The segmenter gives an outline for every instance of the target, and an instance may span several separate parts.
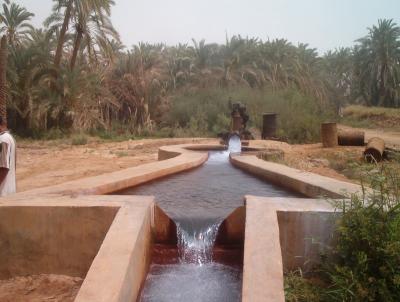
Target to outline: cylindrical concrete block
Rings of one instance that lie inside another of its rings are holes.
[[[365,133],[361,131],[339,131],[338,136],[338,144],[342,146],[364,146],[365,144]]]
[[[321,124],[321,139],[323,147],[336,147],[338,144],[338,139],[337,124],[333,122],[327,122]]]
[[[276,137],[277,123],[277,114],[275,113],[264,113],[263,116],[263,122],[262,135],[262,139],[274,138]]]
[[[383,139],[376,137],[374,137],[369,140],[365,150],[364,153],[365,159],[370,162],[376,161],[378,162],[382,160],[384,151],[385,149],[385,143]]]

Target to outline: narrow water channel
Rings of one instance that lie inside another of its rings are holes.
[[[242,269],[235,266],[226,265],[213,261],[212,251],[219,227],[225,218],[236,208],[243,205],[243,197],[247,194],[263,196],[292,196],[293,194],[250,175],[232,166],[229,161],[229,151],[215,152],[210,152],[208,161],[202,166],[192,171],[184,172],[156,181],[126,190],[121,194],[138,195],[154,195],[157,203],[176,223],[178,240],[179,262],[174,264],[152,264],[141,297],[141,302],[215,302],[233,302],[241,300],[241,287]],[[233,139],[230,143],[230,150],[237,151],[238,141]]]

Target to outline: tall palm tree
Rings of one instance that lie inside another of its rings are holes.
[[[114,0],[54,0],[56,3],[53,9],[53,13],[45,22],[45,26],[49,26],[51,31],[59,31],[57,47],[54,60],[54,65],[58,68],[61,62],[64,45],[69,28],[73,29],[74,33],[74,39],[70,64],[72,70],[75,66],[76,62],[82,43],[85,46],[91,59],[97,55],[93,46],[111,47],[108,37],[111,37],[118,41],[119,37],[116,31],[113,27],[109,18],[111,13],[111,6],[115,4]],[[60,12],[64,9],[63,14]]]
[[[7,100],[6,85],[6,79],[7,57],[7,38],[5,35],[1,38],[0,53],[0,116],[4,119],[2,120],[7,121],[7,106],[6,98]]]
[[[384,19],[378,21],[378,25],[369,29],[369,34],[365,37],[358,40],[360,44],[355,54],[359,64],[361,80],[367,82],[370,88],[370,99],[368,103],[381,106],[394,106],[399,97],[400,69],[400,27],[391,20]]]
[[[108,16],[103,14],[106,12],[102,8],[98,12],[94,11],[86,17],[82,15],[78,15],[77,21],[75,25],[76,31],[73,50],[69,68],[73,69],[75,66],[78,54],[82,49],[86,50],[90,62],[98,62],[98,58],[99,48],[103,48],[107,52],[107,48],[111,47],[110,43],[110,39],[119,40],[119,35],[113,27],[111,22]]]
[[[55,0],[56,2],[53,8],[53,14],[48,17],[45,22],[45,26],[48,26],[55,21],[59,21],[61,18],[60,12],[63,7],[65,7],[64,16],[61,28],[58,37],[58,41],[55,55],[54,60],[54,65],[58,68],[61,62],[64,44],[71,17],[71,13],[73,8],[74,0]]]
[[[6,34],[8,38],[8,43],[12,46],[21,44],[23,39],[29,31],[33,29],[33,26],[29,22],[34,15],[33,13],[28,12],[25,8],[13,3],[6,1],[3,5],[3,11],[0,15],[0,20],[3,24],[0,28],[0,33]]]

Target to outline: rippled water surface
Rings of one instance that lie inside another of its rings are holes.
[[[162,265],[152,265],[151,269],[147,278],[145,287],[142,293],[141,302],[231,302],[240,301],[241,297],[241,270],[224,265],[212,262],[204,265],[188,264]]]
[[[231,165],[229,161],[229,153],[225,151],[223,152],[211,152],[208,161],[200,167],[193,170],[177,174],[124,191],[123,194],[136,195],[151,195],[155,196],[156,202],[170,217],[177,221],[190,225],[191,222],[198,224],[202,221],[208,221],[222,219],[226,217],[230,212],[239,206],[243,205],[243,201],[244,195],[249,194],[263,196],[292,196],[294,195],[280,188],[254,177]]]

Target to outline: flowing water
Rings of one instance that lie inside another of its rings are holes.
[[[141,297],[142,302],[167,302],[171,301],[194,302],[221,302],[226,301],[233,302],[241,300],[241,269],[214,262],[212,258],[212,252],[220,224],[236,208],[243,205],[243,197],[247,194],[263,196],[291,196],[292,194],[275,186],[271,185],[232,166],[229,162],[229,153],[240,152],[240,141],[238,137],[233,136],[230,141],[228,151],[216,152],[210,152],[208,161],[202,166],[192,171],[184,172],[156,181],[126,190],[122,194],[137,195],[154,195],[157,203],[176,223],[178,241],[179,263],[166,265],[152,264]]]

